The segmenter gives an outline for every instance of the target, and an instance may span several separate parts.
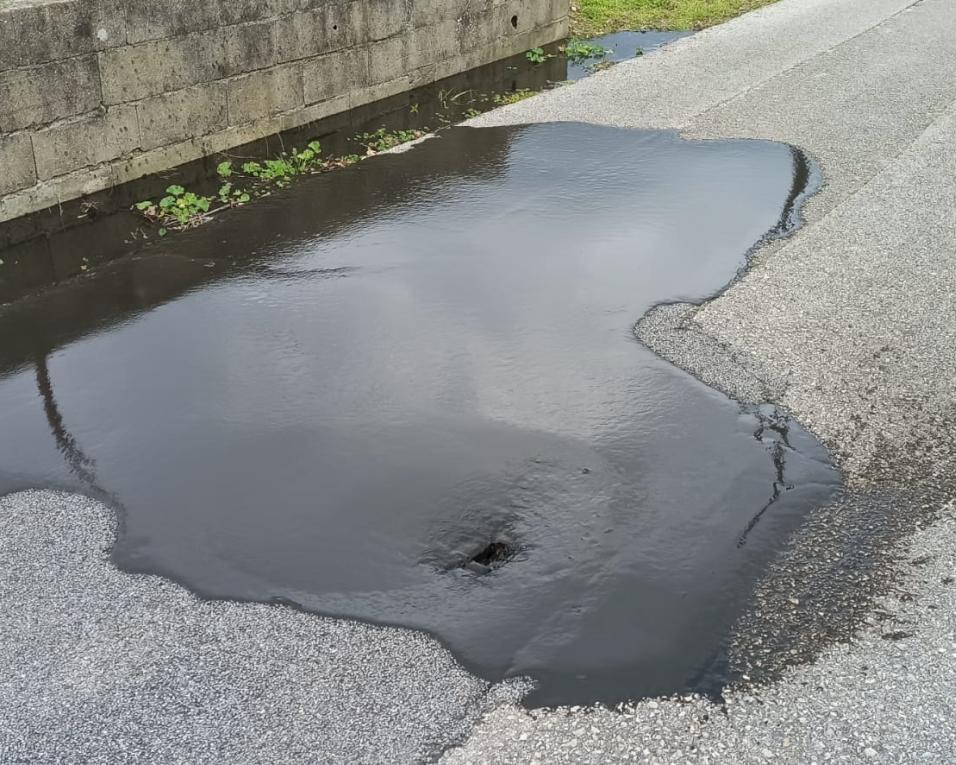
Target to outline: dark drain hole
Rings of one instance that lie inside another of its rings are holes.
[[[512,551],[511,546],[504,542],[496,541],[489,544],[471,559],[475,562],[485,566],[491,566],[497,563],[504,562],[510,555]]]
[[[517,28],[518,24],[518,16],[514,14],[511,18],[511,24],[513,28]]]
[[[507,541],[496,540],[491,542],[463,563],[460,567],[477,574],[484,574],[503,565],[513,557],[517,548],[511,543]]]

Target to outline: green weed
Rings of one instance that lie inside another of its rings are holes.
[[[601,58],[607,55],[610,51],[599,45],[575,38],[571,38],[564,46],[564,52],[568,61],[572,62],[576,62],[594,58]]]
[[[505,93],[495,94],[493,100],[496,105],[503,105],[516,103],[537,94],[532,90],[523,88],[517,90]]]
[[[222,161],[216,166],[216,171],[222,182],[215,196],[206,196],[187,191],[181,185],[171,185],[166,190],[167,195],[157,202],[148,199],[133,206],[149,221],[161,224],[157,234],[164,237],[169,230],[182,230],[205,222],[211,214],[226,207],[240,206],[250,202],[253,197],[265,195],[272,185],[283,189],[295,176],[329,169],[335,163],[330,160],[321,160],[321,144],[314,140],[302,151],[293,149],[291,154],[282,153],[278,159],[269,159],[262,162],[245,162],[237,172],[230,160]],[[215,200],[221,205],[215,211],[210,208]]]
[[[210,209],[213,197],[198,195],[192,192],[187,192],[181,185],[171,185],[166,190],[166,195],[155,203],[151,200],[142,201],[136,204],[135,208],[151,221],[164,223],[168,226],[176,225],[180,228],[187,228],[201,223]]]
[[[370,133],[363,133],[356,135],[353,139],[367,150],[365,155],[370,156],[424,136],[427,129],[419,130],[404,130],[388,131],[383,127]]]

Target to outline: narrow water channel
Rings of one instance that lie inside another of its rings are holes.
[[[654,356],[633,338],[632,327],[658,301],[705,298],[731,280],[751,247],[788,217],[809,176],[805,159],[787,145],[755,141],[686,142],[673,133],[630,131],[572,123],[483,129],[454,128],[402,154],[384,155],[314,178],[190,232],[176,234],[57,286],[25,293],[0,307],[0,491],[52,486],[92,493],[118,508],[122,528],[112,555],[122,569],[168,575],[204,596],[256,600],[286,599],[308,610],[427,630],[443,641],[468,668],[489,679],[529,674],[538,683],[529,705],[617,700],[721,683],[721,645],[763,569],[805,513],[834,492],[839,482],[823,449],[801,428],[773,409],[747,410]],[[102,246],[91,226],[74,255]]]

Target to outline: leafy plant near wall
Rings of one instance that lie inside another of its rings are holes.
[[[493,102],[497,105],[503,105],[516,103],[532,96],[536,94],[536,91],[522,88],[517,90],[505,93],[495,94]]]
[[[319,171],[325,168],[320,156],[321,144],[315,140],[303,151],[293,150],[291,155],[284,153],[277,159],[266,160],[262,163],[248,162],[243,164],[240,173],[235,172],[231,161],[222,161],[217,167],[217,175],[223,179],[216,196],[207,196],[188,191],[178,184],[166,188],[166,196],[156,202],[145,200],[133,206],[149,221],[161,224],[158,233],[163,236],[170,230],[183,230],[203,223],[212,215],[226,208],[243,205],[251,200],[253,196],[264,196],[271,186],[286,187],[293,176]],[[213,209],[211,204],[218,200],[219,206]]]
[[[610,51],[599,45],[575,38],[571,38],[564,46],[564,52],[568,61],[572,62],[576,62],[594,58],[602,58],[607,55]]]
[[[198,195],[192,192],[187,192],[181,185],[171,185],[166,190],[166,195],[156,203],[150,200],[141,201],[134,206],[149,220],[165,224],[159,230],[159,236],[165,236],[168,227],[187,228],[201,222],[210,209],[212,197]]]
[[[545,53],[544,49],[537,47],[527,51],[525,54],[526,59],[530,62],[536,64],[542,63],[553,56]]]
[[[423,130],[405,130],[387,131],[384,127],[372,132],[359,134],[353,139],[366,149],[366,156],[370,156],[422,137],[426,134],[427,128]]]
[[[276,158],[244,162],[237,169],[229,159],[219,163],[216,168],[221,184],[215,196],[207,196],[188,191],[180,185],[171,185],[166,190],[166,195],[157,202],[145,199],[133,207],[152,223],[159,224],[158,235],[163,237],[170,231],[184,230],[202,224],[224,209],[244,205],[256,197],[266,196],[274,189],[286,188],[297,176],[324,172],[354,164],[364,158],[357,154],[322,158],[320,141],[312,141],[301,151],[295,148],[289,153],[284,152]],[[364,156],[370,156],[423,136],[426,132],[422,130],[387,131],[383,128],[376,131],[357,135],[353,139],[367,149]]]

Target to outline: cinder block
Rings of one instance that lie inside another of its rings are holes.
[[[478,13],[492,9],[492,0],[413,0],[410,4],[410,24],[414,28],[432,26],[448,20],[454,20],[468,13]]]
[[[228,25],[273,19],[285,12],[288,4],[286,0],[218,0],[220,23],[224,25]]]
[[[297,64],[288,64],[273,69],[256,72],[235,78],[227,83],[228,122],[232,127],[290,110],[303,105],[303,91],[301,66]]]
[[[125,14],[120,4],[122,0],[66,0],[68,1],[0,7],[0,69],[29,66],[86,54],[105,48],[125,44]]]
[[[370,44],[368,48],[369,85],[374,85],[392,81],[400,77],[408,71],[408,37],[405,35]]]
[[[0,132],[11,132],[29,127],[42,125],[88,112],[96,108],[100,102],[100,83],[94,55],[20,69],[0,72]]]
[[[99,53],[99,64],[104,104],[111,105],[145,98],[219,78],[224,57],[222,33],[218,30],[177,38],[153,41],[106,51]]]
[[[355,108],[402,93],[407,92],[410,88],[408,75],[400,75],[394,79],[350,93],[350,108]]]
[[[225,128],[228,125],[225,86],[219,83],[207,83],[136,102],[136,108],[140,132],[140,146],[144,151],[194,138],[201,137]]]
[[[409,36],[407,70],[415,70],[457,56],[460,52],[458,32],[458,23],[456,19],[448,19],[432,26],[415,28],[410,32]]]
[[[409,8],[410,18],[410,24],[414,27],[429,26],[439,22],[443,18],[449,17],[445,14],[445,7],[446,3],[442,0],[411,0]]]
[[[196,139],[162,147],[128,157],[115,160],[110,165],[110,181],[100,188],[106,188],[110,183],[117,185],[155,173],[159,173],[182,164],[201,158],[204,154],[200,140]]]
[[[533,6],[533,18],[536,27],[540,29],[548,26],[554,19],[552,12],[552,0],[525,0]]]
[[[285,14],[300,12],[317,9],[325,5],[328,0],[279,0],[281,6],[280,13]]]
[[[227,27],[222,30],[223,40],[222,53],[218,69],[220,76],[226,77],[267,68],[276,63],[276,23],[270,20],[253,24]]]
[[[280,132],[282,124],[280,116],[270,116],[252,122],[248,122],[240,126],[230,127],[224,130],[204,138],[201,143],[204,155],[209,155],[226,151],[234,147],[243,145]],[[286,114],[293,114],[297,112],[289,112]]]
[[[550,22],[555,22],[570,16],[570,0],[551,0],[550,14]]]
[[[102,165],[92,168],[85,168],[79,171],[56,177],[50,180],[41,181],[30,191],[34,191],[32,202],[34,210],[43,209],[67,201],[88,195],[109,187],[111,183],[112,178],[109,166]]]
[[[17,134],[8,136],[0,136],[0,192],[0,196],[32,186],[36,181],[36,175],[32,144],[28,134]]]
[[[187,0],[127,0],[124,5],[126,13],[128,43],[132,44],[170,37],[181,37],[191,33],[219,28],[220,23],[219,4],[214,0],[204,0],[200,2],[191,2]]]
[[[326,17],[327,29],[332,50],[353,46],[368,40],[368,31],[367,10],[365,0],[341,0],[337,2],[330,2],[326,5],[327,11]]]
[[[347,112],[350,108],[351,97],[349,93],[333,97],[325,101],[305,107],[302,109],[286,113],[278,117],[281,131],[289,130],[330,116]]]
[[[365,33],[364,11],[361,2],[346,3],[328,3],[316,8],[294,13],[281,17],[276,23],[277,61],[284,62],[303,59],[336,51],[364,41]]]
[[[402,31],[408,23],[408,11],[405,0],[367,0],[367,38],[372,41],[376,41],[390,37]]]
[[[90,16],[95,50],[101,50],[126,45],[128,41],[126,20],[128,7],[127,0],[86,0],[91,10]]]
[[[139,146],[139,137],[135,108],[131,106],[118,106],[101,113],[38,131],[32,137],[38,178],[46,180],[109,161],[127,155]]]
[[[519,35],[535,29],[538,11],[534,4],[541,0],[509,0],[504,3],[495,7],[495,36],[501,38]]]
[[[493,9],[489,8],[479,12],[470,12],[460,17],[457,31],[460,50],[464,52],[472,51],[481,47],[491,45],[496,36],[495,23],[496,16]]]
[[[364,86],[366,78],[365,74],[366,58],[363,51],[348,50],[333,53],[303,62],[302,68],[304,103],[308,105],[327,100],[331,98],[348,94],[351,89]]]
[[[279,18],[276,23],[277,59],[280,63],[302,59],[327,53],[330,49],[325,32],[325,12],[321,9],[293,13]]]

